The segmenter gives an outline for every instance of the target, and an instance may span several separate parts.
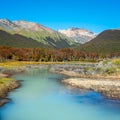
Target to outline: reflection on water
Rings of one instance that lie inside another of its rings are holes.
[[[113,100],[109,100],[105,98],[98,93],[91,91],[82,90],[76,89],[72,89],[61,84],[60,81],[64,76],[50,73],[45,69],[36,69],[32,70],[32,69],[27,72],[26,73],[14,76],[14,78],[18,80],[22,80],[21,83],[22,83],[22,87],[9,94],[10,102],[4,106],[0,108],[0,120],[119,120],[120,118],[120,101]]]

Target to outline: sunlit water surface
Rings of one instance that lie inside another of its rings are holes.
[[[32,70],[32,69],[28,71],[28,72],[13,76],[16,80],[21,80],[22,87],[10,93],[8,97],[9,98],[11,99],[9,103],[0,108],[0,120],[120,120],[120,101],[110,100],[104,98],[104,97],[97,93],[90,91],[74,90],[70,88],[68,88],[62,84],[61,85],[60,80],[64,78],[65,76],[60,75],[51,73],[46,70],[48,69],[36,69]]]

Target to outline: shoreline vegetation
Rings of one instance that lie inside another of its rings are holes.
[[[38,65],[43,64],[54,64],[54,63],[48,62],[47,63],[45,62],[39,63],[41,62],[33,62],[21,61],[22,62],[13,61],[15,62],[11,61],[7,61],[5,62],[1,62],[0,65],[0,106],[2,106],[6,103],[10,101],[8,100],[10,99],[6,98],[9,92],[20,87],[21,85],[20,81],[15,80],[11,78],[12,75],[20,73],[25,71],[30,68],[34,68],[38,67],[36,68],[41,67]],[[57,62],[56,64],[58,64],[61,62]]]
[[[10,100],[6,98],[7,94],[11,91],[19,87],[20,87],[20,83],[18,81],[14,80],[11,78],[0,78],[0,106],[1,106],[8,102]]]
[[[10,101],[8,100],[10,99],[6,98],[9,92],[13,91],[15,89],[19,88],[21,85],[20,81],[15,80],[12,78],[11,77],[12,75],[20,73],[26,71],[28,65],[28,68],[34,65],[38,65],[40,63],[36,62],[28,62],[24,61],[20,62],[13,61],[15,62],[11,61],[7,61],[5,62],[1,62],[0,65],[0,106],[2,106],[6,103]]]
[[[19,81],[15,80],[12,78],[10,77],[13,75],[18,73],[23,72],[23,68],[17,67],[16,65],[16,67],[10,64],[8,67],[8,63],[0,63],[0,106],[4,105],[6,103],[10,101],[8,100],[10,99],[6,98],[9,92],[13,90],[18,88],[19,86],[20,88],[20,84],[21,85]]]
[[[116,99],[120,99],[120,94],[119,96],[120,90],[120,59],[110,59],[112,60],[107,60],[99,62],[82,62],[78,61],[68,62],[29,62],[25,61],[17,62],[13,61],[3,62],[0,63],[0,106],[4,105],[5,103],[9,101],[10,100],[6,98],[8,93],[14,89],[18,88],[21,84],[17,80],[13,80],[11,77],[11,75],[12,75],[23,72],[30,68],[39,68],[43,66],[48,65],[50,66],[49,71],[52,72],[69,76],[69,78],[61,81],[63,84],[68,85],[74,88],[86,89],[91,90],[102,93],[105,96],[109,98]]]
[[[106,60],[96,63],[87,63],[83,64],[83,63],[67,65],[58,65],[51,67],[50,71],[53,72],[63,74],[68,76],[70,78],[64,79],[62,81],[62,83],[74,89],[75,88],[90,90],[92,90],[100,93],[106,97],[111,99],[115,99],[120,100],[120,59],[112,59],[110,60]]]

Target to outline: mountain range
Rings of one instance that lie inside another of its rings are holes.
[[[56,49],[73,47],[80,51],[91,52],[95,52],[103,54],[112,53],[120,53],[120,30],[118,29],[106,30],[97,35],[97,34],[81,28],[70,28],[66,30],[60,30],[56,31],[44,26],[37,23],[25,21],[23,20],[17,21],[13,21],[13,22],[7,19],[0,19],[0,46],[20,47],[23,48],[45,48]]]
[[[69,37],[75,41],[75,42],[84,44],[85,43],[91,40],[97,36],[98,35],[88,30],[86,30],[82,28],[77,28],[71,27],[73,28],[69,28],[65,30],[59,30],[57,31],[67,36],[68,37]]]
[[[74,43],[74,41],[70,38],[58,32],[44,26],[33,22],[23,21],[24,20],[18,21],[13,21],[13,22],[7,19],[0,19],[0,30],[2,30],[8,32],[8,33],[13,35],[16,34],[23,36],[27,38],[31,38],[31,39],[36,41],[46,46],[49,46],[51,48],[64,48],[72,46]]]

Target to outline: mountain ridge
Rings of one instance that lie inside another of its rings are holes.
[[[0,19],[0,30],[2,30],[14,35],[14,34],[18,34],[28,38],[30,38],[47,46],[49,46],[55,48],[64,48],[69,47],[73,44],[75,43],[70,38],[55,31],[42,25],[32,22],[24,21],[15,21],[13,22],[7,19]],[[57,43],[59,42],[60,44]]]
[[[120,30],[114,29],[109,29],[111,30],[106,30],[102,32],[95,38],[81,46],[77,47],[78,49],[83,51],[90,52],[94,52],[106,54],[107,53],[115,53],[120,52]]]
[[[44,48],[49,47],[44,45],[43,44],[36,41],[30,38],[27,38],[23,36],[16,34],[13,35],[6,32],[2,30],[0,30],[0,46],[16,47],[25,48]]]
[[[67,36],[68,37],[69,37],[75,40],[75,42],[84,44],[85,43],[91,40],[96,37],[97,34],[94,33],[88,30],[82,28],[78,28],[72,27],[67,29],[61,30],[59,30],[57,31]]]
[[[73,28],[75,27],[69,28],[69,31],[73,31],[70,34],[71,36],[71,34],[79,35],[79,33],[82,37],[82,35],[86,38],[85,34],[87,37],[88,38],[94,35],[94,38],[91,40],[84,41],[84,38],[83,41],[84,44],[81,44],[80,46],[79,42],[73,42],[71,38],[67,37],[61,33],[58,32],[39,24],[33,22],[23,21],[15,21],[13,22],[7,19],[0,19],[0,32],[4,35],[0,34],[0,45],[3,45],[15,47],[32,47],[32,43],[33,43],[33,47],[52,48],[57,49],[73,47],[77,46],[76,49],[80,50],[78,51],[92,52],[101,53],[103,54],[120,52],[120,30],[115,29],[107,30],[104,31],[97,35],[90,31],[82,28]],[[25,44],[29,44],[28,45],[23,45],[24,41],[22,40],[25,40]],[[15,46],[15,42],[18,45],[16,46]],[[77,33],[75,32],[74,31],[77,31]],[[5,37],[6,34],[7,38]],[[18,40],[15,39],[19,38],[18,39]],[[29,43],[29,41],[30,42],[30,46]],[[18,43],[21,42],[23,43]],[[1,31],[2,29],[2,33]],[[4,30],[4,34],[3,32]],[[7,39],[7,42],[6,40]]]

